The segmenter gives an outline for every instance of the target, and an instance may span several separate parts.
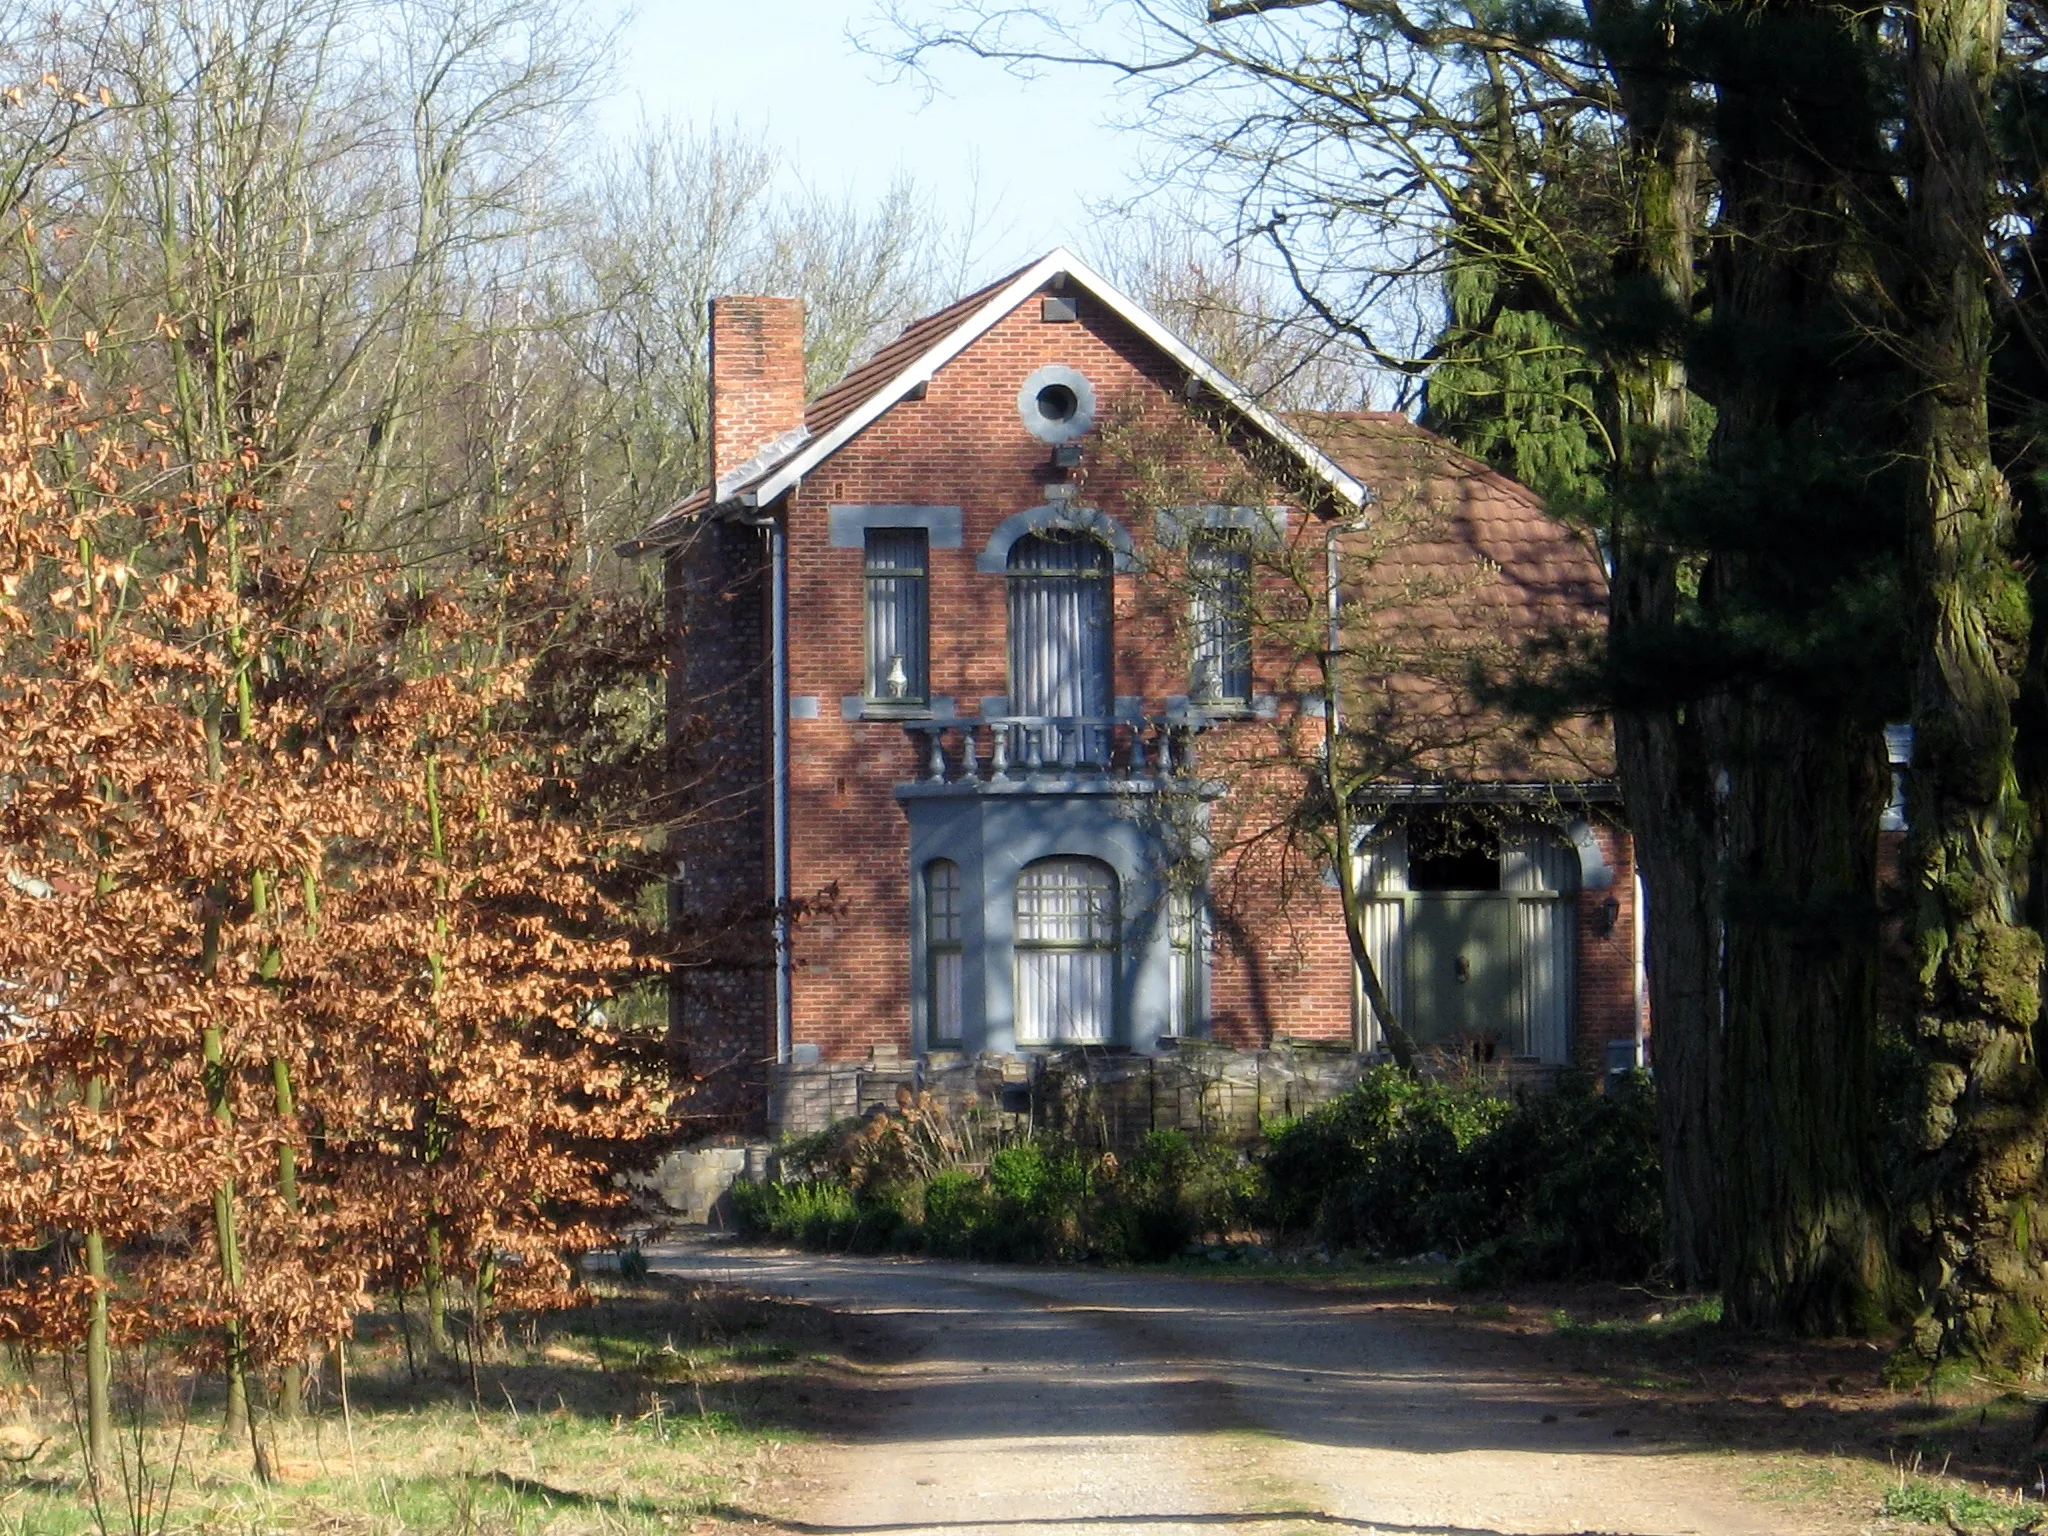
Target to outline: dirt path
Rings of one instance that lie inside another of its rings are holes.
[[[1645,1444],[1611,1414],[1590,1415],[1582,1389],[1443,1353],[1415,1328],[1349,1297],[1188,1277],[815,1256],[687,1246],[649,1252],[659,1270],[791,1296],[864,1317],[901,1351],[779,1523],[803,1536],[1067,1536],[1076,1531],[1184,1536],[1219,1530],[1262,1536],[1354,1531],[1421,1536],[1681,1536],[1773,1536],[1811,1529],[1791,1514],[1746,1503],[1725,1463]]]

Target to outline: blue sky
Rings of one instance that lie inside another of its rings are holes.
[[[1065,70],[1025,83],[992,66],[957,58],[945,62],[935,98],[915,81],[889,81],[887,66],[858,52],[847,31],[872,23],[871,0],[643,0],[620,39],[623,88],[610,114],[622,130],[643,115],[762,130],[809,182],[864,198],[881,192],[898,172],[907,172],[959,225],[977,207],[974,269],[1006,269],[1061,243],[1090,255],[1090,205],[1128,190],[1144,147],[1141,135],[1109,126],[1103,81]]]

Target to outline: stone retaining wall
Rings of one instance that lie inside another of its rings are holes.
[[[864,1062],[785,1065],[774,1070],[769,1095],[770,1134],[778,1140],[808,1136],[929,1092],[952,1118],[977,1110],[1001,1114],[1030,1127],[1058,1132],[1085,1146],[1125,1150],[1156,1129],[1176,1129],[1193,1138],[1241,1146],[1255,1141],[1272,1119],[1299,1116],[1350,1089],[1385,1057],[1314,1044],[1282,1044],[1266,1049],[1236,1050],[1200,1042],[1183,1042],[1159,1056],[1078,1048],[1029,1058],[935,1054],[915,1061],[877,1052]],[[723,1198],[734,1182],[775,1176],[774,1143],[730,1141],[670,1153],[643,1185],[684,1222],[724,1226]],[[1548,1089],[1558,1069],[1510,1061],[1479,1068],[1503,1093]]]

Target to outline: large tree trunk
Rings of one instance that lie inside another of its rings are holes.
[[[1710,787],[1697,722],[1676,711],[1620,713],[1616,720],[1617,757],[1647,903],[1645,939],[1666,1219],[1666,1257],[1673,1283],[1684,1289],[1708,1289],[1718,1283],[1723,1209],[1717,1130],[1720,1083],[1718,920]]]
[[[1624,682],[1615,716],[1617,768],[1647,899],[1646,953],[1666,1212],[1666,1254],[1677,1285],[1707,1287],[1717,1280],[1722,1201],[1716,1140],[1718,967],[1712,808],[1698,714],[1673,701],[1638,695]],[[1670,632],[1680,603],[1681,560],[1654,524],[1660,481],[1692,470],[1689,380],[1676,350],[1669,355],[1613,359],[1620,412],[1609,636],[1620,675],[1631,672],[1634,649]],[[1671,39],[1623,25],[1611,33],[1649,52],[1612,57],[1632,134],[1637,191],[1633,238],[1616,257],[1616,287],[1649,284],[1673,320],[1670,337],[1682,337],[1696,287],[1696,245],[1702,214],[1703,153],[1682,72],[1670,68]],[[1598,26],[1604,8],[1596,1],[1589,8]]]
[[[2015,768],[2013,711],[2032,621],[2026,584],[2012,557],[2015,515],[2009,490],[1990,454],[1986,393],[1991,330],[1986,245],[1994,170],[1987,126],[2005,8],[1999,0],[1919,0],[1910,65],[1913,267],[1907,355],[1920,376],[1915,424],[1922,470],[1913,569],[1921,651],[1914,681],[1915,758],[1909,800],[1910,932],[1921,991],[1915,1031],[1923,1089],[1916,1129],[1922,1154],[1908,1240],[1928,1301],[1913,1340],[1925,1357],[1966,1357],[1998,1370],[2038,1374],[2048,1351],[2048,1290],[2040,1225],[2048,1210],[2048,1096],[2037,1053],[2043,943],[2022,918],[2032,829]]]
[[[1874,735],[1851,721],[1816,719],[1809,704],[1753,695],[1725,708],[1728,795],[1725,810],[1726,1031],[1720,1107],[1728,1217],[1721,1284],[1731,1322],[1811,1333],[1874,1333],[1895,1309],[1888,1226],[1882,1203],[1875,1111],[1879,948],[1874,906],[1877,825],[1889,783]]]
[[[1779,0],[1712,35],[1720,109],[1719,216],[1710,272],[1712,370],[1701,386],[1718,411],[1709,457],[1718,525],[1700,602],[1730,681],[1704,712],[1708,757],[1726,797],[1719,814],[1723,987],[1719,1144],[1725,1192],[1721,1285],[1732,1321],[1812,1333],[1871,1332],[1896,1306],[1877,1142],[1876,1054],[1879,939],[1874,870],[1885,772],[1879,753],[1887,656],[1863,653],[1843,636],[1874,637],[1862,614],[1881,603],[1890,552],[1880,507],[1866,501],[1884,455],[1872,443],[1871,380],[1888,366],[1867,344],[1859,231],[1845,215],[1882,152],[1875,119],[1843,109],[1858,98],[1847,79],[1868,57],[1851,12],[1811,0]]]

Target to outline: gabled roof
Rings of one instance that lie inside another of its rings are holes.
[[[694,515],[715,505],[766,506],[791,489],[804,475],[909,394],[1058,275],[1089,293],[1272,441],[1289,451],[1309,474],[1344,504],[1360,508],[1371,498],[1363,482],[1278,416],[1264,408],[1236,381],[1206,360],[1117,287],[1063,247],[918,322],[808,403],[803,430],[780,439],[713,488],[702,489],[663,513],[624,552],[631,553],[662,543]]]

